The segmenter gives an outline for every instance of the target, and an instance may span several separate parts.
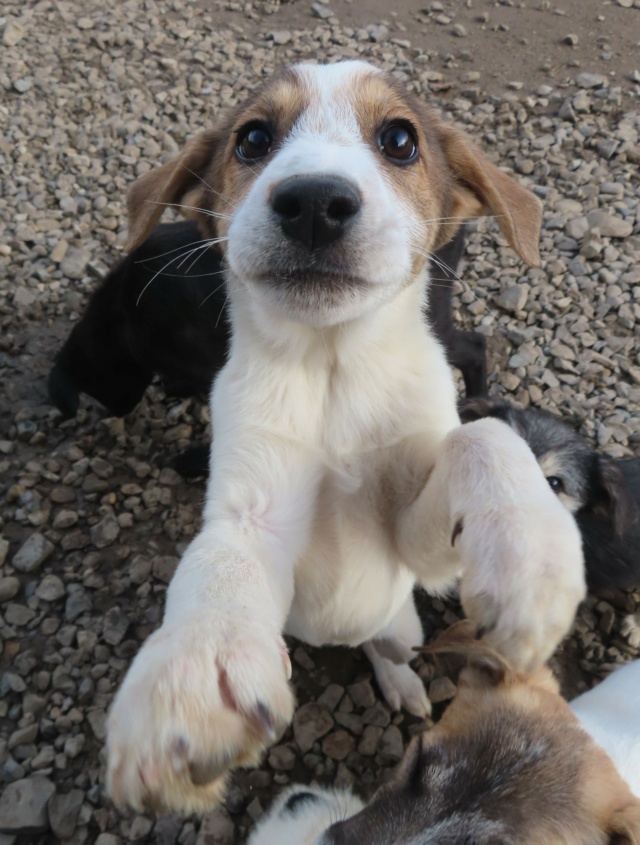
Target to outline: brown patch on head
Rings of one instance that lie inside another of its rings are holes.
[[[434,128],[437,123],[435,116],[390,75],[377,73],[360,77],[352,101],[363,138],[376,151],[385,175],[398,195],[403,198],[420,222],[420,227],[426,235],[414,246],[420,250],[415,256],[412,276],[426,263],[429,253],[433,252],[453,238],[462,221],[441,221],[443,217],[450,216],[448,209],[453,182]],[[419,152],[415,162],[407,164],[395,164],[379,153],[378,139],[382,129],[396,122],[407,123],[415,132]]]
[[[236,112],[234,121],[230,127],[229,137],[224,155],[224,170],[222,174],[222,193],[231,200],[234,208],[239,204],[248,191],[252,183],[268,163],[288,134],[307,103],[307,92],[296,74],[290,70],[284,70],[258,89],[244,106]],[[272,148],[268,156],[255,165],[251,165],[241,162],[235,157],[234,152],[239,135],[243,128],[252,123],[259,123],[268,126],[273,138]],[[222,220],[219,229],[226,231],[227,226]]]
[[[278,142],[287,134],[306,103],[305,91],[298,78],[292,71],[285,70],[264,84],[242,105],[229,114],[219,127],[204,131],[194,137],[177,157],[140,178],[130,188],[127,200],[129,215],[129,238],[126,249],[133,250],[147,238],[158,221],[167,205],[181,206],[185,215],[196,220],[205,236],[226,238],[229,216],[245,195],[264,164],[252,167],[237,160],[234,152],[239,131],[249,123],[265,122],[272,129],[274,140],[272,153],[277,150]],[[224,251],[224,241],[220,246]]]
[[[380,156],[384,172],[400,196],[404,198],[425,226],[426,235],[422,243],[415,245],[423,252],[433,252],[451,240],[464,220],[489,213],[495,216],[499,226],[511,246],[528,265],[539,265],[538,245],[541,221],[541,204],[536,196],[503,173],[480,152],[465,133],[445,123],[431,110],[410,94],[391,76],[373,73],[358,79],[358,88],[352,99],[364,139],[377,150],[379,133],[382,127],[395,121],[406,121],[415,131],[419,153],[414,163],[398,165]],[[424,263],[424,256],[417,255],[415,264]]]

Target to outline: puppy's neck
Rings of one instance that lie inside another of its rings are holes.
[[[426,301],[428,274],[425,269],[421,277],[408,284],[389,301],[382,303],[354,319],[326,326],[317,326],[291,319],[260,301],[242,286],[230,279],[230,316],[232,331],[231,355],[285,356],[290,360],[319,360],[335,366],[375,351],[375,357],[379,358],[381,352],[396,355],[404,348],[411,349],[417,337],[423,339],[429,331],[423,313]]]

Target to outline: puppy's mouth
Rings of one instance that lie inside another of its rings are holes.
[[[335,292],[348,289],[369,287],[366,280],[355,274],[344,271],[330,271],[311,268],[286,271],[262,272],[255,277],[255,281],[267,285],[288,288],[294,288],[301,291],[305,289],[312,291],[325,290]]]

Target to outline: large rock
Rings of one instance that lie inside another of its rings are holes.
[[[597,229],[603,237],[625,238],[632,233],[633,227],[631,220],[625,220],[620,217],[612,215],[601,209],[593,209],[586,214],[590,230]]]
[[[380,738],[378,742],[378,751],[383,761],[387,764],[395,765],[402,758],[404,751],[402,735],[398,727],[394,725],[389,725]]]
[[[9,19],[6,25],[3,33],[2,44],[8,47],[13,47],[26,35],[26,29],[19,21]]]
[[[120,532],[120,527],[116,518],[111,515],[107,515],[99,522],[90,528],[90,534],[93,545],[99,549],[105,548],[113,543],[117,539]]]
[[[63,276],[73,280],[81,280],[85,274],[85,269],[90,256],[87,252],[71,247],[67,251],[60,265]]]
[[[235,840],[235,826],[228,813],[223,807],[218,807],[203,818],[198,837],[196,841],[196,845],[232,845]]]
[[[14,556],[12,560],[13,567],[19,571],[26,573],[30,573],[39,568],[54,550],[54,546],[41,533],[33,533],[25,542]]]
[[[9,542],[5,538],[0,535],[0,566],[3,565],[7,557],[9,549]]]
[[[327,707],[311,702],[304,705],[297,710],[293,722],[293,731],[296,742],[301,751],[305,753],[311,749],[314,743],[330,731],[334,724],[333,719]]]
[[[37,776],[16,781],[5,786],[0,802],[0,832],[12,834],[33,834],[45,832],[49,829],[47,806],[55,790],[54,784],[46,778]]]
[[[607,87],[609,83],[607,77],[600,74],[597,74],[584,72],[579,74],[576,79],[576,83],[579,88],[588,89]]]
[[[64,584],[60,578],[52,573],[44,577],[36,589],[36,595],[41,599],[48,602],[54,602],[65,596],[65,588]]]
[[[75,831],[78,817],[84,798],[83,790],[75,789],[64,795],[54,794],[48,804],[48,814],[51,828],[54,834],[60,839],[66,839],[72,836]]]
[[[527,284],[522,283],[512,285],[506,288],[496,299],[497,304],[505,310],[514,313],[522,310],[526,304],[530,288]]]
[[[19,579],[13,576],[7,576],[0,579],[0,603],[4,603],[14,598],[18,593],[20,589],[20,583]]]

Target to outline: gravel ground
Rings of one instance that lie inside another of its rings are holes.
[[[486,81],[479,69],[490,38],[505,39],[502,8],[515,15],[514,2],[399,3],[391,15],[375,2],[208,3],[179,0],[110,0],[4,2],[1,15],[0,191],[0,561],[0,831],[0,845],[56,842],[106,845],[133,842],[227,845],[241,842],[274,793],[290,780],[353,783],[366,794],[387,777],[409,736],[424,724],[390,711],[381,700],[359,651],[309,649],[292,642],[294,677],[300,704],[293,727],[258,770],[237,773],[225,805],[204,820],[119,815],[102,794],[104,714],[134,652],[160,621],[165,589],[180,554],[198,527],[203,485],[183,483],[168,465],[170,457],[207,433],[207,409],[200,400],[167,401],[159,385],[151,388],[137,411],[125,420],[109,418],[87,401],[75,420],[64,422],[47,403],[44,380],[54,353],[81,312],[97,279],[122,248],[125,226],[122,201],[128,184],[178,148],[222,107],[233,104],[277,65],[292,59],[369,56],[432,100],[474,135],[494,159],[513,169],[545,202],[541,269],[524,271],[489,221],[479,222],[470,235],[464,281],[455,300],[459,320],[489,336],[492,393],[558,410],[580,422],[585,433],[613,456],[629,455],[640,446],[640,364],[636,327],[640,314],[640,69],[627,66],[629,32],[640,32],[640,1],[564,3],[570,14],[536,1],[544,37],[568,51],[562,74],[541,62],[523,84],[515,43],[508,75]],[[640,593],[617,593],[588,601],[557,661],[567,693],[576,693],[636,654],[640,645]],[[585,17],[577,8],[605,11],[617,25],[578,61]],[[448,675],[426,664],[420,667],[438,714],[456,689]],[[457,605],[422,598],[422,614],[428,635],[457,618]]]

